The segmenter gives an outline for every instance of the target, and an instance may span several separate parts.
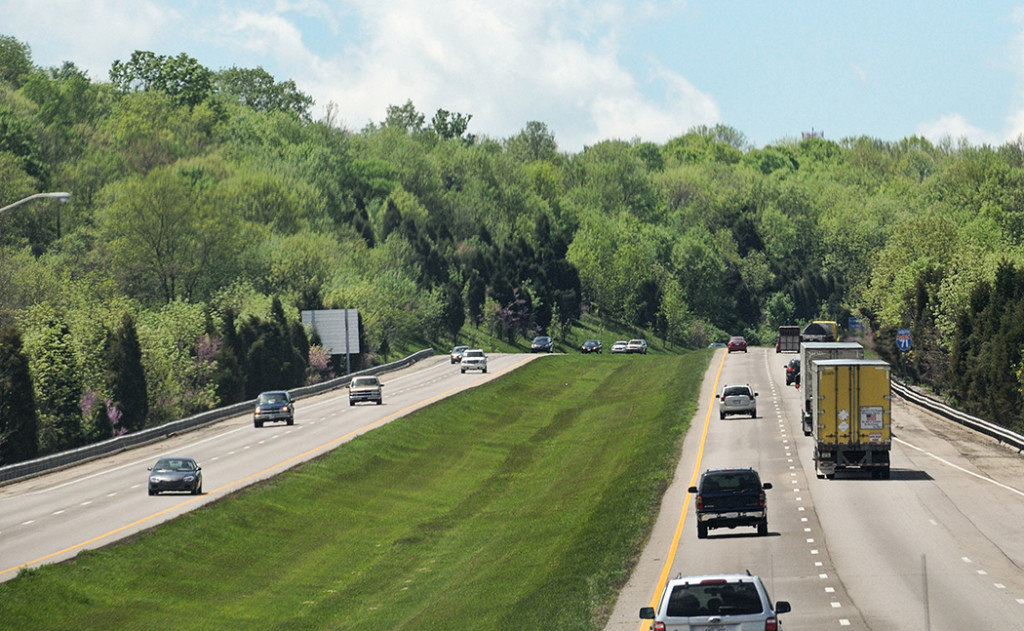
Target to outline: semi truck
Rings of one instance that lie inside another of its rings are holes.
[[[813,364],[817,386],[814,409],[814,459],[817,475],[831,480],[838,470],[857,470],[870,472],[873,478],[886,479],[890,478],[891,418],[890,366],[886,361],[867,359],[816,360]]]
[[[816,374],[813,368],[813,362],[820,360],[833,359],[860,359],[864,357],[864,350],[861,344],[854,342],[809,342],[805,341],[800,344],[800,365],[801,373],[799,386],[802,394],[802,427],[805,436],[811,436],[813,427],[813,403],[816,391]]]

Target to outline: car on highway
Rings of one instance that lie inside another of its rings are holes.
[[[460,345],[453,348],[450,353],[450,363],[455,364],[460,362],[464,352],[470,348],[466,345]]]
[[[722,528],[732,529],[740,526],[754,526],[757,530],[757,535],[767,535],[767,507],[765,491],[772,488],[771,482],[762,483],[757,471],[751,468],[729,468],[727,469],[709,469],[702,473],[698,485],[689,487],[687,492],[695,494],[695,503],[697,534],[699,539],[707,538],[709,529]]]
[[[627,342],[626,352],[630,354],[647,354],[647,342],[643,339],[632,339]]]
[[[549,353],[553,352],[553,341],[551,337],[547,336],[536,336],[531,343],[531,352],[535,353],[540,352],[545,352]]]
[[[580,349],[581,353],[596,353],[600,354],[603,350],[602,344],[600,340],[592,339],[588,339],[581,345]]]
[[[294,425],[294,404],[290,395],[287,391],[281,390],[279,391],[269,391],[259,394],[256,400],[253,416],[255,428],[261,428],[265,422],[284,422],[288,425]]]
[[[725,385],[719,398],[719,407],[720,419],[725,419],[728,414],[749,414],[751,418],[756,418],[756,397],[759,395],[749,385],[743,384]]]
[[[797,384],[799,385],[800,381],[800,359],[794,358],[789,361],[785,367],[786,385]]]
[[[193,458],[181,456],[175,457],[160,457],[153,466],[148,468],[148,494],[152,496],[167,491],[187,492],[196,495],[202,494],[202,477],[201,468]]]
[[[484,373],[488,372],[487,363],[487,358],[483,350],[479,349],[467,349],[463,355],[460,364],[460,371],[463,375],[469,370],[479,370]]]
[[[743,336],[731,336],[727,344],[727,353],[738,352],[747,352],[747,342]]]
[[[382,391],[383,385],[377,376],[369,375],[353,377],[348,387],[350,406],[354,406],[357,402],[362,402],[367,401],[376,403],[378,405],[382,404]]]
[[[702,631],[706,630],[755,631],[778,631],[783,628],[777,616],[792,611],[789,601],[777,601],[773,603],[762,580],[749,572],[745,574],[712,574],[686,577],[680,576],[669,580],[656,607],[644,607],[640,609],[640,619],[653,621],[651,628],[655,631]]]
[[[613,343],[611,349],[611,353],[616,354],[623,354],[627,353],[627,349],[628,341],[622,340]]]

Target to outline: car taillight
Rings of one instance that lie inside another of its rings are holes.
[[[778,622],[777,617],[771,616],[766,619],[765,624],[765,631],[778,631]]]
[[[760,492],[759,495],[759,506],[763,508],[766,504],[766,496],[764,492]]]
[[[652,628],[653,630],[654,631],[666,631],[666,627],[664,623],[662,622],[655,622]]]
[[[697,495],[696,500],[696,508],[699,510],[703,508],[703,500],[701,495]]]

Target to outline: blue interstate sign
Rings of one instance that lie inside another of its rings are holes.
[[[898,329],[896,339],[899,350],[903,351],[907,351],[911,348],[912,342],[910,329]]]

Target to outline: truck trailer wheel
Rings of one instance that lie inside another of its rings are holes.
[[[767,524],[767,520],[760,522],[757,526],[757,534],[760,536],[766,536],[768,533]]]

